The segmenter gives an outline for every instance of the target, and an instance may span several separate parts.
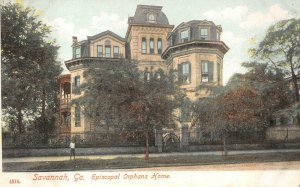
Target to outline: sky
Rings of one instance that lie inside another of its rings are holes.
[[[221,25],[223,29],[221,36],[221,40],[225,42],[230,49],[225,56],[223,62],[223,79],[225,84],[234,73],[241,73],[246,71],[240,66],[241,62],[249,61],[248,49],[256,47],[263,38],[268,27],[280,20],[287,19],[295,17],[299,18],[300,4],[300,0],[222,0],[156,0],[14,0],[24,5],[32,7],[45,23],[51,26],[53,31],[52,36],[60,47],[59,52],[59,59],[63,62],[72,58],[72,51],[71,47],[72,41],[72,36],[77,36],[79,40],[83,40],[90,36],[95,35],[106,30],[110,30],[125,38],[128,17],[133,16],[136,8],[138,4],[163,6],[162,10],[168,18],[169,23],[176,26],[183,22],[194,20],[208,20],[212,21],[217,25]]]

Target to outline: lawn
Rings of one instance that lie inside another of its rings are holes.
[[[194,155],[186,156],[179,156],[161,157],[151,158],[147,161],[141,158],[121,158],[119,157],[115,159],[92,159],[94,160],[86,159],[77,159],[74,161],[63,161],[41,162],[29,162],[7,163],[3,163],[3,172],[22,172],[31,171],[29,172],[37,171],[41,172],[46,171],[68,171],[91,170],[96,170],[119,169],[139,168],[160,167],[177,166],[200,165],[220,164],[243,163],[268,162],[291,161],[300,161],[300,152],[295,152],[293,153],[274,153],[262,154],[240,155],[230,155],[223,158],[220,156],[192,156]]]

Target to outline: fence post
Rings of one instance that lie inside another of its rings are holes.
[[[180,150],[183,151],[188,151],[189,142],[189,138],[188,125],[184,123],[182,123],[181,127],[180,144]]]
[[[197,144],[203,143],[202,132],[199,126],[196,126],[196,130]]]
[[[155,129],[155,145],[157,149],[157,150],[160,154],[162,151],[162,144],[163,146],[162,137],[162,129]]]

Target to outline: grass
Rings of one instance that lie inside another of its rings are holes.
[[[82,159],[63,161],[41,162],[31,162],[9,163],[3,163],[3,172],[9,172],[40,171],[68,171],[91,170],[120,169],[137,168],[159,167],[176,166],[201,165],[220,164],[243,163],[268,162],[291,161],[300,161],[300,155],[299,151],[294,153],[274,153],[262,154],[240,155],[230,155],[225,157],[223,160],[221,156],[178,156],[163,157],[151,158],[147,161],[141,158],[118,158],[109,160],[101,159]]]

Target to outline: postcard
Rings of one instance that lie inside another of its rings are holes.
[[[1,0],[1,161],[0,186],[11,187],[36,186],[220,186],[265,187],[300,186],[300,26],[299,10],[300,2],[284,0],[224,1],[160,0],[110,0]]]

